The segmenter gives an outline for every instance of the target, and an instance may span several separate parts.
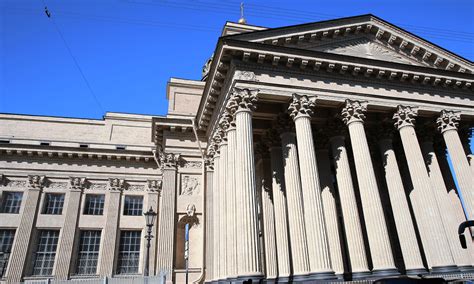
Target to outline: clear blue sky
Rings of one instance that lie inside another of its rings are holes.
[[[75,117],[101,118],[105,111],[151,114],[166,114],[165,86],[170,77],[200,79],[202,66],[212,53],[223,25],[227,21],[238,21],[240,1],[184,0],[98,0],[94,1],[46,0],[0,0],[0,112]],[[385,0],[360,0],[274,1],[245,1],[245,12],[248,23],[268,27],[276,27],[370,13],[408,30],[470,60],[474,60],[474,0],[468,0]],[[97,101],[87,87],[53,24],[43,12],[46,3],[54,19],[95,94]]]

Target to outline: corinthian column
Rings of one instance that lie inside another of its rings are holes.
[[[173,276],[174,254],[175,226],[176,206],[177,170],[178,162],[180,158],[180,154],[166,153],[162,153],[161,158],[162,177],[163,181],[162,185],[161,204],[159,214],[158,226],[157,253],[158,257],[157,262],[157,272],[165,272],[167,281],[168,282],[172,281]]]
[[[373,264],[373,274],[380,275],[389,275],[398,274],[394,261],[387,229],[381,200],[371,158],[363,123],[365,118],[366,106],[365,102],[346,100],[346,104],[341,113],[343,120],[348,126],[353,153],[363,212],[368,236],[369,246]]]
[[[291,256],[293,272],[293,280],[298,281],[307,279],[310,271],[310,266],[308,253],[306,232],[305,225],[303,207],[303,200],[301,184],[300,171],[298,163],[298,153],[296,145],[296,136],[294,132],[294,124],[290,122],[289,118],[287,114],[280,114],[278,117],[278,127],[281,134],[280,136],[281,140],[285,183],[286,187],[286,192],[288,211],[288,226],[290,234],[290,240]]]
[[[290,259],[289,242],[288,220],[287,211],[284,175],[283,167],[281,143],[279,135],[275,129],[269,129],[264,136],[264,140],[270,152],[271,170],[272,176],[272,191],[274,211],[276,245],[278,280],[281,282],[289,282],[289,278],[291,273]]]
[[[67,205],[65,218],[58,249],[58,253],[55,276],[56,279],[67,280],[69,275],[71,260],[71,256],[73,249],[76,231],[82,192],[85,182],[85,178],[71,177],[69,191],[67,195],[68,200]]]
[[[410,194],[410,198],[423,245],[428,264],[435,271],[450,271],[456,269],[449,248],[449,244],[443,230],[443,226],[442,219],[439,212],[423,157],[414,128],[415,117],[417,116],[417,110],[407,106],[398,106],[397,111],[394,115],[395,125],[399,131],[409,170],[413,186],[413,190]]]
[[[219,280],[219,266],[220,262],[219,247],[220,238],[219,231],[220,218],[221,218],[219,209],[220,203],[219,205],[220,183],[219,185],[221,167],[220,160],[220,152],[217,150],[215,154],[214,157],[214,164],[213,187],[213,192],[212,196],[213,202],[213,261],[213,276],[212,281],[215,282]],[[217,149],[220,142],[220,135],[216,135],[213,140],[213,142],[216,148]]]
[[[236,189],[237,203],[237,229],[239,236],[237,239],[237,244],[240,251],[238,258],[238,274],[240,279],[253,279],[257,280],[263,278],[262,264],[261,266],[258,227],[258,218],[257,214],[255,166],[253,143],[252,114],[256,107],[257,97],[258,90],[240,89],[234,88],[231,100],[229,103],[229,108],[235,114],[237,151],[236,160],[236,177],[238,186]]]
[[[108,182],[107,203],[106,223],[104,230],[104,242],[101,248],[101,257],[99,267],[99,276],[112,276],[114,272],[114,264],[116,243],[118,234],[118,227],[120,212],[121,193],[125,186],[125,181],[117,178],[110,178]]]
[[[311,127],[311,118],[315,104],[315,97],[309,98],[304,95],[293,94],[293,98],[288,110],[295,123],[298,152],[302,154],[298,155],[299,160],[304,204],[303,208],[305,219],[308,252],[310,260],[310,271],[313,279],[325,279],[334,277],[334,272],[331,267],[331,261],[329,253],[329,248],[321,198],[321,187],[319,182],[319,178],[314,144]]]
[[[38,200],[45,181],[45,176],[28,176],[27,187],[24,193],[27,197],[23,197],[24,203],[23,210],[21,213],[21,219],[15,235],[16,238],[13,245],[9,262],[9,269],[7,277],[7,283],[17,283],[21,282],[24,271],[28,251],[28,247],[32,236],[33,225],[39,204]]]
[[[360,217],[357,205],[355,191],[350,169],[349,160],[345,143],[345,137],[341,132],[331,138],[330,137],[331,150],[334,161],[337,186],[340,200],[343,218],[343,222],[347,239],[347,246],[352,278],[357,278],[366,277],[370,272],[368,266],[367,258],[364,243]],[[339,132],[343,131],[340,128],[335,130]]]
[[[213,189],[214,167],[214,163],[213,156],[215,153],[214,146],[210,145],[207,150],[207,157],[205,161],[206,171],[206,189],[205,196],[206,206],[205,247],[205,256],[206,261],[205,263],[206,267],[205,282],[208,283],[213,280],[213,267],[214,251],[214,247],[213,230],[214,232],[213,220],[214,216],[213,211],[214,204],[213,203]]]
[[[228,122],[222,119],[220,122],[221,131],[220,129],[222,141],[219,145],[220,159],[220,165],[218,173],[219,175],[219,187],[216,189],[219,190],[219,197],[218,201],[219,205],[219,225],[218,229],[219,235],[219,280],[223,280],[227,278],[227,238],[227,214],[230,212],[227,212],[227,202],[226,197],[227,191],[227,178],[228,158],[227,160],[228,152],[228,146],[227,142],[226,131],[229,126]]]
[[[474,192],[473,188],[474,180],[473,175],[457,130],[458,123],[460,119],[459,113],[451,111],[443,110],[440,116],[437,120],[438,128],[443,136],[452,164],[461,194],[464,201],[465,212],[469,220],[474,219]]]
[[[227,132],[227,144],[228,142],[227,151],[226,180],[226,225],[226,238],[227,256],[226,263],[227,279],[234,282],[238,275],[237,266],[237,258],[238,250],[236,240],[238,233],[236,224],[237,218],[237,211],[236,202],[237,198],[236,193],[236,174],[235,176],[237,150],[236,131],[234,117],[227,109],[223,115],[223,123],[220,124]]]
[[[404,263],[407,274],[416,275],[421,274],[426,272],[422,259],[416,236],[415,228],[412,219],[408,202],[398,164],[395,154],[392,141],[392,129],[383,128],[384,136],[378,141],[383,162],[385,178],[390,201],[399,241],[402,253]]]

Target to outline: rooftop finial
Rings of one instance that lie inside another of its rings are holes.
[[[241,2],[240,9],[240,18],[238,22],[240,24],[246,24],[247,22],[245,18],[244,17],[244,4],[245,3]]]

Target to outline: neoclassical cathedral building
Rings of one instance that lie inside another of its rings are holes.
[[[290,282],[301,283],[373,280],[390,277],[438,277],[449,279],[474,279],[474,248],[470,229],[461,232],[467,240],[467,248],[461,248],[457,227],[464,221],[474,219],[474,164],[469,146],[470,130],[474,122],[474,63],[372,15],[352,17],[271,29],[240,23],[226,22],[211,59],[204,65],[202,81],[170,79],[167,87],[168,113],[165,117],[108,112],[101,120],[6,114],[0,114],[0,283],[8,283],[113,277],[131,277],[143,274],[148,259],[150,275],[163,275],[168,283],[185,283],[186,270],[192,283]],[[156,212],[149,257],[146,253],[146,225],[143,213],[150,208]]]

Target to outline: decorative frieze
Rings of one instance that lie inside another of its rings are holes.
[[[200,180],[199,176],[195,175],[182,175],[181,178],[181,191],[180,195],[188,195],[188,196],[192,195],[196,195],[200,194]]]
[[[234,74],[234,79],[236,80],[253,81],[258,81],[254,72],[248,71],[244,71],[237,70]]]
[[[459,124],[460,116],[459,112],[457,112],[446,110],[442,110],[440,115],[437,119],[436,121],[438,125],[438,130],[442,133],[449,130],[457,130]]]
[[[409,126],[414,126],[415,122],[415,119],[417,115],[418,109],[414,107],[399,105],[394,115],[393,114],[393,118],[395,122],[395,126],[397,129],[401,129],[402,127]]]
[[[292,95],[292,101],[291,101],[289,106],[288,111],[292,119],[295,119],[303,115],[308,116],[312,116],[314,113],[315,103],[316,97],[309,97],[306,95],[300,95],[296,93]]]
[[[162,181],[160,180],[148,180],[147,183],[147,188],[146,186],[147,191],[153,192],[157,192],[161,191],[162,185]]]
[[[358,121],[359,122],[363,122],[366,117],[365,118],[365,113],[367,110],[367,102],[365,101],[359,101],[351,100],[347,99],[345,102],[345,107],[342,109],[341,114],[343,122],[347,125],[351,124],[350,123]]]

